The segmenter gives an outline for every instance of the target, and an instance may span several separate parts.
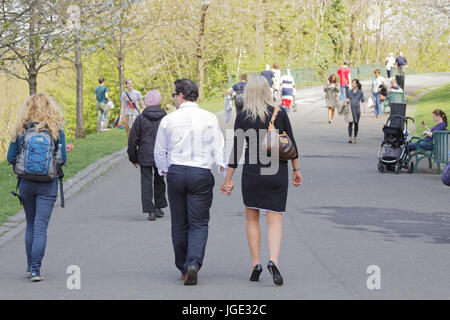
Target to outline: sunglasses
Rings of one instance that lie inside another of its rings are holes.
[[[179,95],[179,93],[172,93],[172,97],[175,98],[175,96]]]

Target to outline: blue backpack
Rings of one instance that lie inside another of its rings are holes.
[[[33,125],[27,125],[21,138],[22,141],[20,147],[14,167],[14,171],[18,178],[18,181],[16,191],[17,192],[21,177],[22,178],[39,182],[49,182],[57,178],[59,179],[60,184],[61,206],[64,207],[64,200],[62,179],[64,175],[61,168],[62,167],[61,150],[57,150],[55,142],[50,132],[46,129],[36,130]],[[13,194],[21,199],[19,195],[13,192]],[[58,151],[58,157],[56,151]]]
[[[450,186],[450,161],[445,167],[443,172],[442,181],[445,185]]]

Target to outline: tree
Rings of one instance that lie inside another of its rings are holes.
[[[54,68],[46,68],[53,62],[58,60],[68,49],[67,30],[64,26],[61,9],[63,2],[62,0],[48,1],[38,0],[24,0],[23,2],[25,9],[19,19],[8,20],[7,30],[16,30],[13,32],[9,31],[9,40],[5,45],[7,49],[2,58],[2,69],[17,78],[28,82],[30,95],[37,93],[37,80],[38,74],[43,74],[54,70]],[[15,64],[19,61],[19,65]]]

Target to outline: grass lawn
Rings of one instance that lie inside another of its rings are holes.
[[[225,108],[224,102],[224,98],[211,98],[213,99],[209,100],[199,103],[200,106],[204,109],[213,113],[216,113],[224,110]]]
[[[66,164],[63,169],[65,174],[65,179],[71,178],[78,172],[87,167],[99,159],[122,149],[127,146],[125,130],[113,129],[113,130],[105,132],[101,134],[96,134],[88,135],[85,140],[79,139],[67,139],[67,144],[74,144],[74,150],[68,154]],[[7,164],[7,160],[0,162],[0,225],[7,221],[8,217],[17,213],[21,207],[17,198],[11,195],[11,191],[14,190],[17,182],[16,176],[13,172],[12,167]]]
[[[425,130],[421,124],[424,120],[430,129],[437,124],[432,120],[432,111],[438,108],[444,111],[449,118],[450,114],[450,84],[445,86],[436,90],[434,90],[426,94],[421,98],[416,106],[415,114],[414,117],[417,129],[415,135],[422,136],[422,132]]]

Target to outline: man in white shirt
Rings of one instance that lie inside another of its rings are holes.
[[[388,79],[389,78],[391,78],[392,74],[392,70],[395,66],[395,60],[396,60],[393,53],[391,52],[388,57],[386,57],[385,61],[385,65],[387,72]]]
[[[154,153],[155,163],[161,174],[167,175],[168,196],[170,205],[172,221],[172,240],[175,253],[175,266],[181,271],[185,285],[196,285],[198,272],[202,266],[207,242],[211,207],[213,198],[213,189],[215,182],[211,170],[214,163],[218,165],[221,171],[225,171],[226,163],[224,138],[215,115],[199,107],[195,102],[198,98],[198,87],[193,81],[186,79],[176,80],[173,96],[177,110],[162,119],[157,134]]]

